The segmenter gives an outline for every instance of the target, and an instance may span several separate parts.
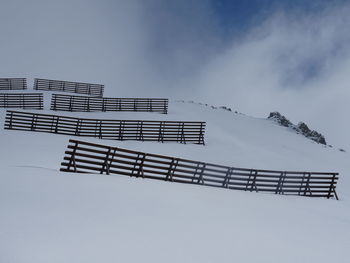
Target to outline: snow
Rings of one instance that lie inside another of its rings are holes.
[[[18,263],[27,262],[212,262],[348,262],[350,242],[350,181],[347,173],[350,167],[349,154],[320,145],[269,120],[256,118],[192,103],[169,101],[169,115],[153,113],[125,113],[119,112],[97,113],[78,113],[39,111],[43,113],[92,118],[160,120],[207,121],[205,146],[188,144],[101,140],[92,138],[85,138],[81,140],[137,150],[239,167],[270,169],[340,172],[337,190],[341,201],[245,192],[119,176],[62,173],[58,171],[70,136],[7,130],[0,129],[0,210],[0,262]],[[0,122],[3,124],[6,110],[0,111]]]

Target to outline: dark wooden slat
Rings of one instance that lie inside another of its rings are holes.
[[[205,122],[175,121],[159,121],[137,120],[110,120],[86,119],[64,116],[14,111],[7,111],[5,122],[5,129],[22,130],[79,136],[84,136],[104,139],[127,140],[150,141],[159,141],[159,133],[162,129],[162,142],[174,142],[185,143],[204,144]],[[32,124],[35,119],[35,125]]]
[[[51,102],[51,110],[60,111],[84,112],[107,111],[122,111],[145,112],[156,112],[160,113],[167,114],[168,108],[168,99],[158,98],[99,98],[95,97],[75,96],[57,94],[53,94]]]
[[[198,184],[235,190],[251,191],[290,195],[298,195],[312,197],[338,198],[335,189],[338,178],[338,173],[283,171],[263,170],[231,167],[160,155],[140,152],[75,140],[71,140],[65,153],[64,162],[61,163],[61,171],[70,172],[88,172],[104,174],[115,174],[140,177],[144,178],[183,183]],[[106,164],[108,164],[108,172],[106,169]],[[112,150],[114,155],[109,155]]]
[[[44,79],[36,78],[34,81],[34,90],[60,91],[81,94],[85,94],[91,96],[102,97],[103,95],[104,89],[104,85],[100,84],[85,83],[81,82],[76,82],[57,80]]]
[[[0,90],[23,90],[27,89],[27,85],[26,78],[0,78]]]
[[[33,109],[42,110],[43,108],[43,94],[41,93],[0,93],[0,108],[16,108],[29,109]]]

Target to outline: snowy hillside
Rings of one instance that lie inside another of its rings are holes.
[[[348,174],[350,170],[349,153],[321,145],[278,125],[271,120],[257,118],[193,103],[170,101],[168,115],[153,113],[77,113],[55,112],[60,115],[92,118],[197,121],[206,121],[205,146],[174,143],[165,143],[103,140],[87,138],[81,140],[142,151],[238,167],[267,169],[339,172],[341,177],[336,188],[341,201],[245,192],[116,176],[59,173],[59,169],[70,136],[7,130],[0,129],[0,209],[0,262],[141,262],[334,262],[348,262],[348,248],[350,244],[350,178]],[[0,122],[3,126],[6,110],[0,109]],[[53,114],[50,110],[39,112]]]

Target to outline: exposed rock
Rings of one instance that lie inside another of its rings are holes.
[[[272,119],[278,123],[282,126],[286,127],[290,127],[294,125],[285,117],[278,112],[271,112],[268,118],[271,119]]]
[[[224,106],[221,106],[218,108],[223,109],[228,111],[232,111],[232,109],[228,107]]]
[[[278,112],[271,112],[268,118],[269,119],[271,119],[275,121],[282,126],[291,128],[297,132],[298,134],[300,133],[306,137],[318,143],[325,145],[327,145],[326,142],[325,137],[321,134],[314,130],[309,129],[309,127],[303,122],[299,122],[298,125],[295,125],[291,122],[284,116],[282,115]]]
[[[321,144],[326,145],[327,145],[325,138],[323,135],[313,130],[313,132],[312,130],[309,136],[306,137],[308,137],[314,141]]]
[[[308,127],[304,122],[299,122],[297,126],[297,127],[301,133],[305,135],[308,135],[312,132],[311,131]]]

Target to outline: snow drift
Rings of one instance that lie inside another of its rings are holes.
[[[214,109],[204,105],[171,101],[169,105],[169,114],[111,112],[107,113],[64,113],[68,115],[89,118],[170,120],[207,121],[206,146],[171,143],[103,140],[103,144],[131,149],[232,166],[263,169],[331,171],[341,173],[337,188],[340,201],[244,192],[131,178],[118,176],[60,173],[59,168],[70,136],[7,130],[0,130],[0,182],[0,262],[9,262],[176,262],[347,262],[347,249],[350,245],[350,197],[349,193],[350,181],[347,173],[350,167],[348,154],[316,143],[281,126],[270,120],[255,118],[221,109]],[[84,138],[85,141],[101,143],[100,139]],[[5,110],[0,110],[0,122],[4,122]],[[46,110],[39,112],[52,113]]]

